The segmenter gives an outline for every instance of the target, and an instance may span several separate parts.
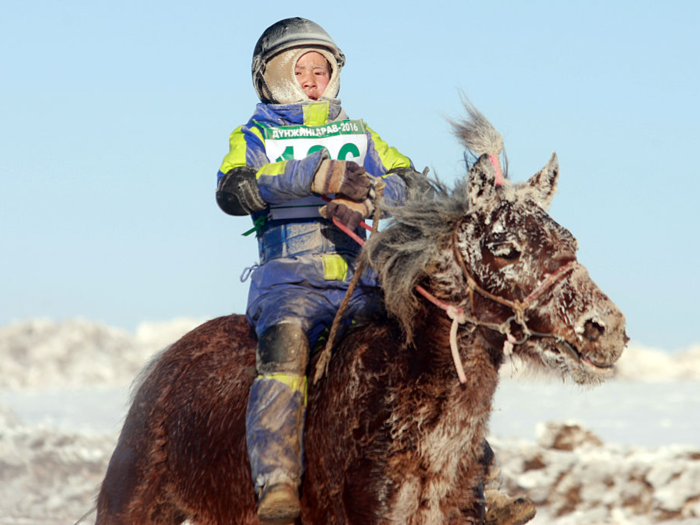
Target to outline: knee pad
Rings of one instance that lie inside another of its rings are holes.
[[[259,336],[257,352],[257,360],[256,364],[258,373],[263,374],[288,374],[302,376],[306,375],[310,348],[308,336],[300,325],[287,323],[270,326]]]

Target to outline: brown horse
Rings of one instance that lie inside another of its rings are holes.
[[[483,523],[483,466],[479,463],[500,367],[506,354],[579,383],[597,384],[609,376],[626,343],[623,315],[592,281],[576,259],[577,240],[546,213],[559,175],[556,155],[528,182],[513,184],[507,179],[497,185],[494,160],[484,153],[471,167],[468,177],[450,190],[436,181],[430,191],[413,192],[403,207],[393,209],[390,225],[370,238],[363,254],[382,279],[385,308],[365,324],[352,326],[336,346],[325,377],[310,387],[305,439],[306,468],[302,488],[302,524],[399,524]],[[255,375],[255,337],[244,316],[234,315],[209,321],[188,334],[157,357],[143,374],[98,497],[97,524],[177,524],[187,519],[196,524],[258,524],[245,440],[245,416],[248,391]],[[471,119],[455,126],[466,144],[474,149],[474,136],[490,132],[489,124],[474,108],[468,107]],[[431,301],[415,295],[416,285],[432,293]],[[317,361],[312,360],[309,376],[313,377]],[[456,371],[463,363],[463,383]]]

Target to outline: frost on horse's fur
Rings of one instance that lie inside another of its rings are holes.
[[[457,130],[458,136],[481,137],[481,146],[488,149],[472,166],[468,176],[450,189],[435,180],[428,189],[412,190],[405,205],[391,210],[393,216],[388,226],[368,240],[363,254],[382,279],[385,310],[374,312],[370,321],[353,326],[336,345],[327,375],[310,387],[305,436],[306,468],[302,489],[302,523],[359,524],[396,522],[408,524],[483,523],[484,515],[482,485],[484,440],[505,347],[526,364],[582,384],[596,384],[609,376],[626,343],[623,315],[593,282],[577,260],[574,237],[545,212],[554,193],[559,172],[556,155],[528,182],[513,184],[507,179],[497,187],[492,163],[494,130],[487,121],[468,108],[471,130]],[[244,316],[234,315],[209,321],[188,334],[156,358],[140,382],[98,498],[98,524],[175,524],[187,519],[202,525],[225,523],[253,524],[258,522],[245,442],[245,413],[249,388],[255,374],[255,337]],[[415,295],[415,286],[420,284],[440,300],[462,310],[466,322],[458,327],[456,342],[466,373],[466,383],[458,382],[450,352],[451,320],[440,307]],[[314,375],[317,360],[312,359],[309,374]]]

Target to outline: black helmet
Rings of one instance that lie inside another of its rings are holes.
[[[257,42],[253,55],[252,68],[253,83],[260,100],[266,103],[285,103],[296,102],[296,100],[281,100],[289,97],[288,90],[281,90],[285,94],[275,93],[275,87],[270,86],[265,74],[270,60],[284,52],[293,49],[302,50],[311,49],[321,52],[330,63],[332,72],[327,92],[330,98],[336,97],[339,87],[339,73],[345,62],[345,56],[325,30],[317,24],[304,18],[296,17],[282,20],[267,28]],[[289,87],[298,95],[293,71],[298,55],[291,65],[289,81],[295,81]],[[300,97],[303,101],[303,91],[298,90],[302,93]]]

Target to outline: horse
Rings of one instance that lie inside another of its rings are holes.
[[[380,277],[384,306],[345,331],[326,368],[319,370],[318,355],[310,361],[309,377],[322,376],[309,386],[305,436],[305,470],[302,486],[301,524],[407,524],[484,523],[484,443],[501,364],[509,357],[579,384],[597,385],[609,377],[627,342],[624,315],[593,281],[576,258],[577,239],[547,214],[560,173],[556,153],[530,180],[514,183],[503,173],[497,156],[484,152],[452,187],[431,180],[429,190],[413,188],[403,206],[391,208],[389,225],[369,237],[361,256]],[[245,415],[249,388],[255,376],[256,337],[245,317],[233,314],[201,324],[155,358],[143,372],[97,499],[97,524],[177,524],[185,521],[200,524],[259,524],[245,441]],[[477,109],[467,103],[467,118],[452,125],[463,143],[474,152],[480,139],[492,146],[494,129]]]

